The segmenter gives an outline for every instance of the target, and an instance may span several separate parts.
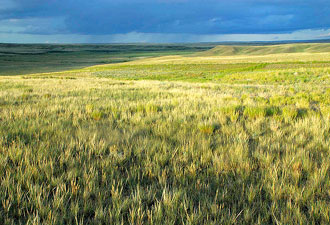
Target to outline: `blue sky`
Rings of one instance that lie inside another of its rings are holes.
[[[228,1],[218,0],[0,0],[0,42],[43,43],[49,42],[54,43],[81,43],[85,42],[93,43],[128,42],[201,42],[224,41],[269,41],[286,40],[321,39],[330,38],[330,0],[232,0]]]

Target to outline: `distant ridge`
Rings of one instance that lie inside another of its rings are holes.
[[[209,50],[195,54],[201,56],[220,56],[243,55],[265,55],[269,54],[288,53],[317,53],[330,52],[330,43],[307,43],[309,44],[303,43],[287,44],[265,45],[262,46],[258,45],[220,45],[213,48]]]

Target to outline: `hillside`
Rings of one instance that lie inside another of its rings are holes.
[[[330,52],[330,43],[318,43],[298,44],[293,44],[272,45],[260,46],[250,46],[238,45],[234,46],[222,45],[216,46],[215,48],[196,54],[198,56],[221,56],[244,55],[265,55],[269,54],[290,53],[315,53]]]

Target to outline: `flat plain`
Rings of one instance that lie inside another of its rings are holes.
[[[0,76],[0,220],[5,224],[326,224],[330,223],[330,59],[329,43],[317,44],[296,44],[261,46],[220,46],[201,52],[193,51],[179,55],[169,53],[150,58],[134,58],[134,61],[94,66],[67,71],[27,74],[23,72],[14,76]]]
[[[89,66],[130,61],[141,58],[149,57],[153,57],[165,55],[175,55],[190,54],[197,52],[204,51],[213,48],[216,44],[165,44],[161,45],[149,44],[93,44],[68,44],[64,45],[52,44],[0,44],[0,75],[13,75],[60,71],[81,68]]]

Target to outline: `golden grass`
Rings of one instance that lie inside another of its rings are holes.
[[[330,184],[330,79],[328,67],[313,68],[283,69],[272,68],[266,71],[232,71],[221,79],[190,83],[183,76],[180,81],[169,81],[182,67],[173,67],[163,80],[141,80],[137,75],[145,69],[148,76],[154,72],[163,71],[170,63],[234,63],[252,61],[272,62],[277,60],[288,61],[329,60],[329,54],[312,54],[303,53],[260,56],[214,57],[180,57],[176,56],[145,59],[127,64],[94,67],[68,72],[7,77],[0,77],[0,221],[4,224],[234,224],[329,224]],[[138,80],[132,80],[95,76],[94,71],[108,70],[115,75],[123,65],[126,72]],[[218,68],[206,65],[202,69],[208,71]],[[154,67],[133,67],[144,64],[158,65]],[[201,67],[188,67],[193,72]]]
[[[330,61],[330,55],[327,51],[326,53],[285,53],[265,55],[245,55],[223,56],[167,56],[152,58],[137,60],[132,62],[124,63],[120,63],[123,65],[141,65],[167,64],[222,64],[245,63],[259,63],[290,62],[298,62],[321,61]]]

